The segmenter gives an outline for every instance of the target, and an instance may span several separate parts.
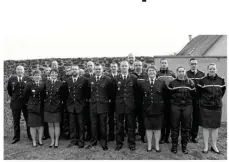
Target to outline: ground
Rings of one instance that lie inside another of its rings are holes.
[[[71,142],[68,140],[61,139],[59,143],[59,148],[55,149],[53,148],[49,148],[50,139],[43,141],[44,146],[39,146],[36,148],[32,147],[32,143],[27,138],[23,118],[21,122],[22,123],[21,132],[21,141],[15,144],[11,144],[13,136],[13,132],[11,112],[9,108],[9,103],[5,103],[4,116],[4,159],[7,160],[24,160],[22,159],[31,160],[91,160],[95,159],[100,160],[141,160],[145,159],[170,160],[198,160],[196,159],[202,160],[206,159],[211,160],[227,160],[227,124],[223,123],[219,131],[218,147],[222,154],[218,155],[210,151],[207,155],[200,152],[203,148],[203,143],[201,131],[201,128],[198,136],[199,144],[188,143],[189,154],[186,155],[182,153],[180,145],[179,146],[178,153],[174,154],[170,152],[171,144],[164,144],[160,145],[162,152],[157,154],[154,149],[152,152],[146,152],[147,144],[143,144],[138,138],[136,144],[136,151],[131,151],[129,150],[126,142],[128,138],[125,138],[124,147],[119,151],[115,151],[115,142],[109,142],[108,145],[109,151],[103,151],[99,143],[95,148],[88,150],[84,149],[80,149],[76,146],[69,148],[65,147]],[[209,148],[211,146],[209,141]]]

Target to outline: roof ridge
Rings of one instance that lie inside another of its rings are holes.
[[[203,56],[215,45],[218,41],[220,39],[224,36],[222,35],[218,35],[216,40],[202,53],[202,57]]]

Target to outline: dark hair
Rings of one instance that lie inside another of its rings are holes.
[[[167,62],[167,59],[166,58],[162,58],[160,61],[161,64],[161,61],[166,60]]]
[[[32,74],[33,76],[37,74],[40,75],[41,75],[41,71],[39,70],[35,70],[35,72],[34,70]]]
[[[193,60],[194,60],[198,61],[194,58],[192,58],[188,61],[191,62]]]
[[[103,65],[98,62],[97,62],[93,65],[96,66],[100,66],[103,67],[101,66]]]
[[[59,73],[57,69],[51,69],[50,74],[53,72],[57,73],[58,75]]]
[[[157,70],[156,66],[152,65],[150,65],[149,67],[148,65],[147,71],[147,73],[149,69],[154,69],[156,72]]]
[[[178,66],[180,67],[177,67],[176,71],[178,72],[179,69],[182,68],[185,70],[186,69],[182,66]]]

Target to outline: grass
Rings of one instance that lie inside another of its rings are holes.
[[[59,148],[55,149],[53,148],[49,148],[50,139],[43,141],[44,146],[39,146],[33,149],[31,141],[28,140],[26,134],[24,122],[22,119],[21,124],[21,141],[15,144],[10,144],[12,140],[13,136],[12,116],[9,107],[9,103],[5,103],[4,114],[4,159],[7,160],[71,160],[101,160],[148,160],[146,159],[165,160],[204,160],[206,159],[211,160],[227,160],[227,124],[223,123],[219,131],[218,147],[222,154],[218,155],[210,151],[206,154],[201,153],[202,148],[203,150],[202,130],[200,129],[198,137],[199,143],[195,144],[191,143],[188,144],[189,154],[186,155],[181,152],[180,144],[179,146],[177,155],[170,152],[171,144],[164,144],[160,145],[162,152],[157,154],[155,151],[150,152],[146,152],[147,144],[142,143],[138,137],[136,140],[136,150],[132,152],[128,149],[127,142],[127,138],[125,138],[124,147],[119,151],[115,151],[115,141],[108,143],[108,151],[103,151],[100,145],[100,143],[92,149],[88,150],[84,148],[79,150],[77,146],[70,148],[66,148],[70,141],[68,140],[60,139]],[[209,147],[211,146],[209,141]]]

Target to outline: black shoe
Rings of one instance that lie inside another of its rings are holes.
[[[188,151],[186,146],[182,146],[182,151],[184,154],[188,154]]]
[[[144,144],[145,143],[147,142],[145,138],[144,137],[143,135],[141,138],[141,140]]]
[[[31,141],[32,141],[32,137],[30,136],[27,138]]]
[[[177,144],[172,144],[171,153],[172,151],[175,155],[177,152]]]
[[[50,148],[54,147],[54,143],[53,145],[49,145],[49,149]]]
[[[159,144],[161,144],[165,143],[164,139],[161,139],[159,142]]]
[[[168,139],[164,140],[164,143],[170,143],[170,141],[171,140]]]
[[[20,141],[20,139],[14,139],[12,143],[10,144],[14,144]]]
[[[38,145],[43,146],[43,143],[38,142]]]
[[[218,154],[222,154],[221,153],[219,150],[218,152],[213,149],[213,147],[211,147],[211,151]]]
[[[156,152],[159,152],[157,153],[161,152],[161,151],[160,147],[158,150],[156,149],[155,148]]]
[[[86,145],[86,149],[88,149],[92,148],[92,145],[90,143],[87,147]]]
[[[117,151],[119,151],[122,147],[123,146],[118,146],[114,149]]]
[[[137,148],[133,147],[128,148],[132,151],[137,150],[135,149]]]
[[[79,145],[78,148],[84,148],[84,145]]]
[[[50,137],[43,136],[42,139],[42,140],[46,140]]]
[[[147,152],[151,152],[152,151],[152,147],[149,151],[147,147]]]
[[[73,146],[77,144],[75,142],[71,142],[67,147],[67,148],[71,148]]]
[[[109,150],[108,149],[108,148],[109,147],[105,146],[101,148],[105,151]]]
[[[194,143],[198,143],[197,139],[195,138],[191,138],[191,142]]]
[[[202,150],[202,153],[207,154],[208,154],[208,150],[206,151]]]
[[[58,148],[58,144],[57,146],[54,146],[54,148]]]

